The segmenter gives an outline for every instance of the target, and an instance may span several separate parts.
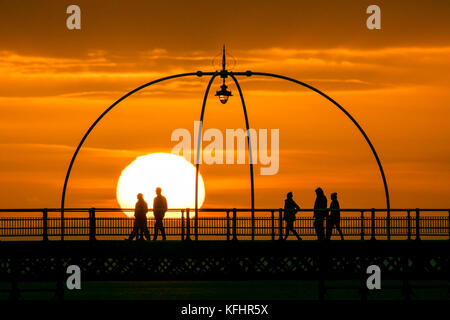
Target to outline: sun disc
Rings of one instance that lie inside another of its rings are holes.
[[[154,190],[159,186],[162,190],[162,194],[166,197],[169,208],[195,208],[195,167],[183,157],[167,153],[153,153],[144,156],[140,156],[126,167],[122,172],[117,185],[116,194],[117,200],[121,208],[134,208],[137,198],[137,193],[141,193],[151,209],[153,204],[153,199],[156,195]],[[205,189],[203,179],[199,173],[198,193],[198,200],[199,208],[203,204],[205,197]],[[165,217],[180,217],[179,213],[175,213],[168,212]],[[134,212],[124,212],[130,217],[134,216]]]

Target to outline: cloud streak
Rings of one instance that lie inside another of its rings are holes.
[[[450,47],[394,47],[375,50],[348,48],[308,49],[270,48],[238,52],[239,62],[236,67],[245,70],[264,71],[280,73],[307,81],[326,90],[366,90],[423,84],[442,86],[450,82],[449,75],[438,71],[450,68]],[[9,51],[0,51],[0,82],[5,89],[0,90],[0,96],[46,96],[57,95],[87,97],[104,96],[108,92],[115,94],[122,88],[132,88],[149,81],[175,73],[191,72],[197,70],[211,70],[211,60],[206,56],[195,56],[192,52],[182,56],[164,49],[156,49],[149,52],[139,52],[136,57],[126,56],[117,57],[107,52],[91,52],[82,58],[60,58],[41,56],[29,56]],[[159,86],[164,89],[158,94],[168,96],[181,90],[188,94],[192,94],[200,89],[200,84],[193,85],[186,80],[175,80]],[[275,81],[249,82],[249,90],[256,90],[259,85],[265,92],[284,90],[282,85]]]

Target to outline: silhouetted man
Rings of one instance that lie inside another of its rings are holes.
[[[332,235],[333,227],[336,226],[336,230],[337,230],[341,238],[341,240],[344,240],[343,234],[340,227],[340,208],[339,203],[337,199],[337,193],[333,193],[332,192],[331,197],[332,202],[330,204],[330,214],[327,218],[326,231],[326,240],[330,240]]]
[[[135,206],[135,212],[134,216],[135,216],[134,226],[132,231],[128,239],[133,241],[134,237],[139,238],[139,234],[144,234],[146,239],[150,241],[150,236],[149,231],[147,227],[147,219],[146,215],[148,211],[148,206],[146,202],[143,197],[142,192],[137,195],[138,200]],[[142,235],[141,235],[140,239],[142,239]]]
[[[156,192],[157,196],[154,198],[153,207],[153,211],[155,219],[154,234],[153,240],[156,240],[158,235],[158,231],[160,230],[162,235],[162,240],[166,240],[165,230],[164,229],[163,220],[165,213],[167,210],[167,201],[165,197],[161,195],[161,188],[157,187],[159,188],[156,188]]]
[[[290,230],[296,236],[298,240],[302,240],[302,239],[298,234],[294,228],[295,215],[296,213],[300,208],[293,199],[293,195],[292,192],[288,192],[290,193],[287,193],[287,199],[285,199],[284,214],[284,219],[286,222],[286,229],[285,236],[284,240],[287,240]]]
[[[314,208],[314,228],[315,228],[318,239],[319,240],[321,241],[325,239],[324,228],[324,219],[326,218],[327,214],[327,199],[322,189],[320,187],[315,190],[317,196],[315,201]]]

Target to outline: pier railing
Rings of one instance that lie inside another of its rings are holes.
[[[169,240],[281,240],[285,234],[285,222],[283,218],[283,209],[255,209],[255,219],[250,218],[251,209],[200,209],[196,216],[193,209],[170,209],[164,220],[166,234]],[[390,222],[388,223],[385,209],[341,209],[340,225],[345,239],[354,240],[410,240],[431,239],[450,240],[450,209],[391,209]],[[125,239],[133,229],[134,219],[126,217],[123,213],[134,211],[131,209],[87,208],[64,209],[68,214],[64,220],[65,240],[112,240]],[[47,209],[0,209],[0,240],[61,240],[61,220],[59,216],[59,209]],[[296,215],[294,226],[301,237],[306,240],[317,240],[314,227],[313,209],[301,209]],[[151,210],[147,213],[149,232],[153,233],[154,220]],[[338,239],[335,229],[331,240]]]

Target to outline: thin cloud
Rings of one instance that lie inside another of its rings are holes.
[[[411,86],[426,82],[430,85],[442,86],[450,82],[448,75],[440,71],[450,67],[450,46],[441,47],[399,47],[375,49],[334,48],[324,49],[299,49],[279,48],[257,49],[234,54],[239,57],[236,69],[263,71],[285,74],[318,86],[327,91],[364,91],[390,87]],[[146,82],[172,74],[188,72],[201,69],[212,70],[211,62],[213,59],[202,52],[179,55],[166,49],[160,48],[145,52],[140,52],[133,56],[119,56],[103,51],[90,52],[83,58],[60,58],[40,56],[29,56],[9,51],[0,51],[0,82],[2,86],[0,96],[66,96],[83,98],[87,96],[94,98],[98,92],[98,98],[104,98],[107,92],[116,93],[121,88],[133,88]],[[200,82],[195,84],[179,79],[157,86],[165,89],[154,93],[160,96],[173,96],[173,91],[187,95],[197,92],[202,86]],[[260,80],[255,76],[249,80],[243,79],[248,85],[248,89],[255,89],[256,81],[262,86],[262,90],[267,94],[285,91],[286,86],[278,81]]]

